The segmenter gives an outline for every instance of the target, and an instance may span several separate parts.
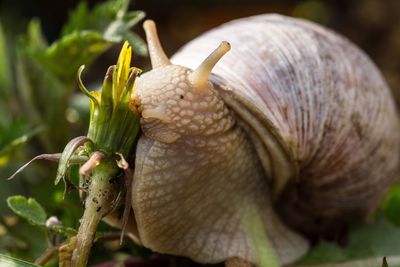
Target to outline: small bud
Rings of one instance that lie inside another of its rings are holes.
[[[55,226],[62,226],[62,222],[55,216],[52,216],[48,218],[45,224],[47,228],[53,228]]]

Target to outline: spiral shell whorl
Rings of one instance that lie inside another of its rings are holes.
[[[214,80],[233,90],[233,94],[240,96],[253,104],[277,132],[286,150],[293,158],[299,169],[298,178],[289,182],[290,194],[286,193],[282,195],[286,198],[277,202],[282,208],[282,214],[295,220],[294,225],[307,232],[301,225],[310,224],[310,220],[347,218],[349,214],[364,215],[370,212],[382,198],[393,178],[393,174],[398,164],[398,155],[399,141],[395,133],[400,131],[394,103],[388,89],[379,72],[367,56],[349,41],[324,28],[302,20],[275,15],[261,15],[229,22],[193,40],[180,50],[171,60],[175,64],[193,68],[222,38],[231,43],[232,51],[220,61],[214,70]],[[301,213],[291,215],[295,210]]]

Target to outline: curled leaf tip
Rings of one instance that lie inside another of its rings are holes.
[[[95,96],[85,87],[82,81],[82,78],[81,78],[83,70],[85,69],[85,65],[81,65],[78,70],[77,75],[77,80],[79,88],[82,92],[92,100],[95,105],[99,105],[99,103]]]
[[[105,77],[105,80],[111,79],[112,81],[112,77],[114,72],[116,68],[116,65],[111,65],[113,66],[110,66],[107,70]]]
[[[8,176],[7,180],[11,180],[13,179],[26,168],[33,162],[37,160],[43,160],[41,159],[52,161],[59,161],[61,157],[61,153],[56,153],[54,154],[42,154],[35,157],[21,167],[13,174],[9,177]]]
[[[111,94],[113,83],[113,75],[115,71],[116,66],[115,65],[111,65],[107,70],[106,74],[104,78],[103,86],[101,92],[107,91],[107,95],[109,93]]]
[[[73,139],[68,143],[64,149],[63,153],[61,155],[55,181],[55,185],[57,185],[60,181],[60,180],[65,178],[68,168],[69,168],[70,160],[74,154],[78,149],[78,148],[86,143],[92,143],[92,142],[88,137],[84,136],[80,136]]]
[[[129,90],[132,90],[134,85],[134,83],[138,74],[139,73],[135,72],[132,71],[129,75],[127,82],[126,88]]]

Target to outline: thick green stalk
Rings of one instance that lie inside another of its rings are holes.
[[[72,255],[72,266],[79,267],[84,267],[86,266],[95,235],[97,226],[102,217],[110,211],[118,195],[118,191],[110,184],[110,180],[118,174],[119,170],[116,164],[112,164],[107,162],[103,162],[93,169],[92,173],[91,182],[88,195],[85,200],[85,208],[84,212],[76,239],[76,246]]]
[[[121,188],[126,184],[118,174],[123,170],[116,164],[119,159],[129,160],[139,129],[139,116],[134,108],[129,106],[130,97],[134,89],[135,79],[140,70],[130,67],[131,57],[131,48],[126,42],[121,51],[117,64],[109,68],[105,77],[101,91],[91,92],[82,84],[81,76],[83,65],[78,72],[78,83],[80,88],[91,100],[91,118],[87,138],[91,145],[86,147],[86,152],[90,159],[80,167],[81,183],[85,197],[85,209],[76,239],[68,245],[73,248],[71,264],[75,267],[82,267],[86,266],[98,223],[106,215],[115,207],[124,203],[119,198],[119,194],[124,194],[126,189]],[[67,151],[76,151],[75,147],[71,148]],[[88,141],[82,138],[77,141]],[[61,176],[65,176],[65,172],[61,172]],[[96,153],[102,154],[99,158]]]

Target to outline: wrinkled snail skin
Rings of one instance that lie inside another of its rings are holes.
[[[143,245],[159,252],[190,257],[194,260],[205,263],[217,263],[233,257],[238,257],[257,263],[255,243],[247,233],[251,225],[245,225],[252,221],[252,205],[257,210],[263,223],[268,226],[267,231],[276,234],[275,246],[282,248],[281,253],[285,261],[292,261],[305,252],[308,246],[306,241],[283,225],[272,210],[268,182],[254,148],[243,129],[236,123],[234,114],[229,110],[211,84],[206,91],[195,91],[186,79],[192,71],[178,66],[171,65],[143,74],[137,81],[137,95],[139,112],[146,113],[141,122],[143,134],[137,145],[132,203],[140,238]],[[288,241],[296,245],[296,249],[287,248]],[[163,110],[161,118],[156,112]],[[287,237],[280,239],[278,235]]]
[[[129,227],[143,245],[157,252],[185,256],[202,263],[215,263],[234,258],[240,258],[256,265],[260,263],[259,250],[254,246],[259,236],[252,231],[253,222],[261,222],[282,264],[294,262],[307,252],[309,245],[300,232],[310,234],[328,229],[332,222],[344,223],[354,217],[365,217],[374,210],[392,181],[398,164],[399,140],[397,136],[399,125],[394,104],[389,91],[379,72],[365,55],[349,41],[317,25],[297,19],[274,15],[261,15],[230,22],[212,30],[189,42],[169,61],[162,50],[152,20],[144,23],[153,69],[138,78],[132,100],[141,115],[142,135],[137,143],[132,199],[133,217]]]

